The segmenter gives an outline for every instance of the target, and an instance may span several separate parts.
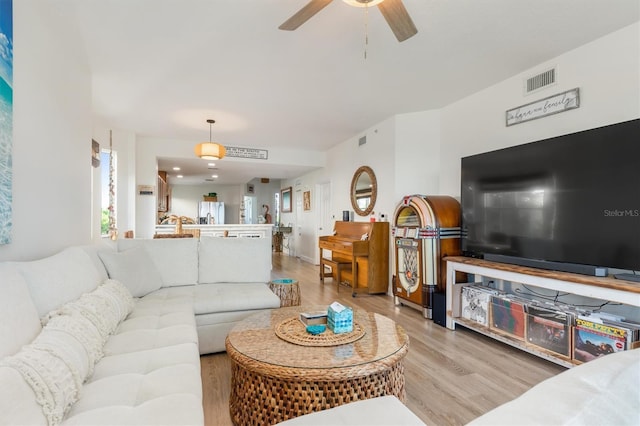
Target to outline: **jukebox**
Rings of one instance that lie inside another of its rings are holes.
[[[433,318],[434,299],[436,294],[441,295],[445,292],[446,282],[446,262],[442,259],[447,256],[461,255],[460,240],[461,235],[460,220],[460,206],[457,200],[448,196],[409,195],[403,198],[394,211],[392,232],[395,244],[395,275],[393,281],[394,301],[396,305],[401,304],[421,309],[424,317],[428,319]]]

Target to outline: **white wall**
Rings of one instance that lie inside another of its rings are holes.
[[[378,183],[378,200],[374,211],[386,213],[391,221],[394,209],[403,196],[416,193],[428,195],[449,195],[460,198],[460,160],[464,156],[610,124],[640,117],[640,29],[637,23],[574,50],[450,105],[440,110],[404,114],[388,119],[328,151],[327,168],[320,173],[309,174],[292,181],[311,187],[316,183],[330,181],[332,188],[331,210],[336,220],[341,220],[341,210],[350,210],[349,191],[353,172],[361,165],[370,165],[376,174]],[[581,105],[576,109],[509,127],[505,127],[505,111],[575,87],[580,87]],[[524,97],[522,87],[525,78],[552,65],[558,66],[558,84],[537,93]],[[368,144],[358,149],[357,141],[363,134],[367,134]],[[313,235],[312,230],[303,228],[297,231],[300,237]],[[309,246],[313,243],[300,241],[298,247]],[[284,222],[293,221],[293,215],[288,215]],[[355,220],[368,220],[357,216]]]
[[[13,2],[14,30],[14,80],[13,185],[13,220],[12,243],[0,247],[0,260],[28,260],[50,255],[70,245],[90,243],[91,239],[92,202],[91,131],[91,78],[80,38],[76,35],[72,26],[57,17],[53,6],[45,0],[21,0]]]
[[[441,140],[440,127],[441,114],[439,110],[396,115],[395,156],[395,163],[394,167],[395,181],[394,193],[396,202],[404,196],[414,194],[438,194],[441,170],[440,165]]]
[[[442,112],[442,127],[440,193],[460,196],[460,161],[461,157],[624,121],[640,117],[640,29],[637,23],[567,53],[444,108]],[[505,126],[505,111],[576,87],[580,88],[580,108],[508,127]],[[522,95],[522,80],[537,71],[543,70],[557,64],[558,72],[558,84],[526,97]]]
[[[378,194],[373,216],[381,212],[389,215],[395,203],[395,164],[396,151],[394,146],[396,137],[396,118],[392,117],[368,129],[364,132],[340,144],[328,151],[327,168],[324,174],[332,184],[332,202],[331,210],[337,220],[342,220],[342,210],[353,210],[351,205],[350,192],[351,181],[356,170],[361,166],[369,166],[375,172],[378,189]],[[359,146],[358,141],[363,135],[368,139],[365,145]],[[368,221],[369,217],[354,216],[356,221]],[[315,181],[308,184],[315,184]]]

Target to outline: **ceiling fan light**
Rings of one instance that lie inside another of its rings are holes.
[[[213,142],[204,142],[195,146],[194,151],[196,155],[200,158],[208,160],[218,160],[224,157],[226,153],[226,149],[223,145]]]
[[[367,6],[371,7],[383,2],[385,0],[343,0],[343,2],[344,2],[351,6],[358,7],[367,7]]]

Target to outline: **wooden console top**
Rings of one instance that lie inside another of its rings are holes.
[[[446,261],[489,268],[497,270],[519,273],[546,278],[576,283],[590,285],[598,287],[640,294],[640,284],[630,281],[622,280],[611,277],[597,277],[558,271],[554,271],[502,263],[461,256],[450,256],[443,259]]]

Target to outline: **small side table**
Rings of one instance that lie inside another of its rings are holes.
[[[291,279],[276,279],[269,282],[269,287],[281,300],[280,307],[299,306],[301,302],[300,295],[299,284],[297,280]]]

